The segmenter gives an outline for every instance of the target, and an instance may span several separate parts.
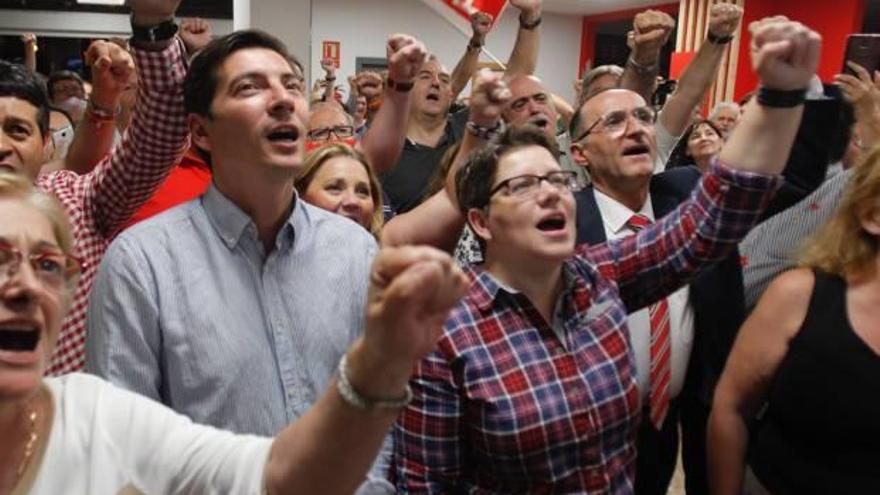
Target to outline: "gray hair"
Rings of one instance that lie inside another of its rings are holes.
[[[726,109],[734,110],[738,114],[740,113],[741,109],[740,105],[735,102],[729,101],[721,101],[716,104],[712,110],[709,116],[709,120],[714,120],[718,115],[722,111]]]

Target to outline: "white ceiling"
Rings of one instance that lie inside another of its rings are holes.
[[[587,15],[591,15],[616,11],[671,3],[671,0],[544,0],[543,9],[549,12],[568,14]]]

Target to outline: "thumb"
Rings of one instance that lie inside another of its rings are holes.
[[[760,68],[774,59],[781,60],[785,59],[792,52],[792,44],[790,40],[781,40],[779,41],[767,42],[761,47],[757,53],[757,64]]]

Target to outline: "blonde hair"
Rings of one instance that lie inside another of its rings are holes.
[[[876,268],[875,260],[878,250],[878,241],[876,236],[866,231],[862,226],[861,219],[880,210],[880,147],[875,147],[860,164],[855,167],[840,204],[831,219],[804,245],[798,263],[804,267],[816,268],[843,277],[852,277],[857,278],[874,276]]]
[[[0,199],[16,199],[40,211],[50,222],[55,239],[62,251],[68,255],[73,255],[74,244],[71,226],[67,216],[60,203],[54,198],[36,189],[26,177],[16,174],[0,172]],[[77,277],[73,277],[68,289],[70,297],[76,285]]]
[[[336,143],[324,146],[310,153],[306,159],[294,182],[295,187],[300,195],[304,196],[313,179],[322,166],[332,158],[341,157],[347,157],[359,161],[364,167],[367,173],[370,186],[370,191],[374,206],[371,224],[369,230],[375,238],[379,239],[384,222],[382,195],[381,186],[364,153],[345,144]]]

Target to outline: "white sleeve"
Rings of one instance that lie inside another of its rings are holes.
[[[656,160],[654,173],[656,174],[664,171],[666,167],[667,163],[681,136],[672,136],[658,118],[655,126],[656,148]]]
[[[186,494],[192,493],[209,494],[260,494],[264,492],[264,470],[273,439],[253,436],[239,435],[194,423],[189,419],[152,400],[105,383],[96,403],[97,428],[102,428],[107,440],[114,443],[123,466],[129,470],[131,484],[145,493]]]

